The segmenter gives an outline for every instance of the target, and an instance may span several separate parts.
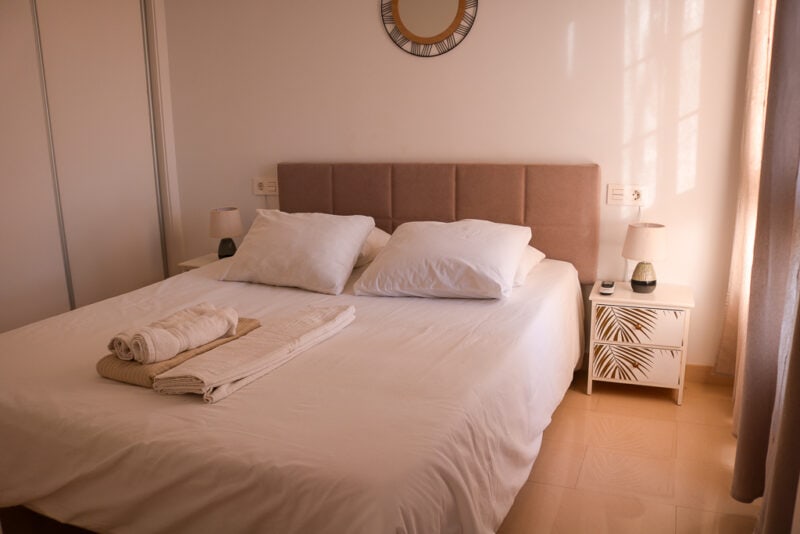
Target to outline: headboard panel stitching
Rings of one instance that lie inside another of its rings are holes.
[[[592,283],[596,277],[599,244],[600,174],[598,165],[458,164],[321,164],[280,163],[278,167],[280,208],[288,212],[317,211],[328,205],[331,213],[347,214],[348,210],[377,214],[376,224],[389,231],[410,220],[446,220],[476,213],[500,222],[517,221],[532,228],[534,245],[552,258],[570,261],[578,270],[582,283]],[[336,203],[337,199],[354,199],[349,208]],[[337,180],[337,167],[352,174]],[[520,175],[523,181],[519,187],[507,181]],[[471,206],[459,207],[459,198],[469,199]],[[372,171],[380,174],[379,182],[373,183],[370,178]],[[451,185],[443,190],[443,175]],[[497,188],[487,188],[487,184],[497,184]],[[446,202],[447,209],[442,209],[442,202]],[[329,196],[329,203],[321,196]]]

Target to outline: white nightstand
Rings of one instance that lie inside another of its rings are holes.
[[[218,253],[212,253],[206,254],[202,256],[187,260],[178,264],[178,265],[184,272],[201,267],[208,264],[218,260]]]
[[[659,283],[653,293],[645,294],[632,292],[629,282],[617,282],[614,294],[610,296],[601,295],[599,291],[600,281],[596,281],[591,293],[591,331],[587,388],[587,394],[591,394],[593,381],[617,382],[677,389],[677,404],[682,404],[691,310],[695,305],[691,289],[684,286]]]

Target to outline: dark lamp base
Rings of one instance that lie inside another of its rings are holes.
[[[236,246],[232,238],[223,238],[220,242],[218,250],[218,257],[221,259],[227,257],[233,256],[236,251]]]
[[[640,281],[631,279],[631,287],[634,292],[639,293],[651,293],[655,290],[656,286],[656,280],[648,281]]]

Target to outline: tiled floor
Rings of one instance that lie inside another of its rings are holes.
[[[528,534],[551,533],[578,534],[667,533],[671,534],[706,533],[735,534],[752,532],[760,503],[741,504],[728,496],[735,453],[735,439],[731,434],[732,401],[730,388],[694,383],[686,384],[683,406],[676,406],[671,390],[602,383],[594,383],[592,396],[585,395],[585,376],[578,376],[545,432],[542,451],[498,534]]]

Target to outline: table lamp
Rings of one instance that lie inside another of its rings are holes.
[[[622,251],[622,256],[631,260],[639,261],[634,270],[631,279],[631,287],[634,292],[641,293],[652,293],[656,287],[656,275],[651,261],[665,259],[666,255],[666,233],[665,226],[660,224],[643,222],[630,224],[628,227],[626,237]]]
[[[211,237],[221,238],[218,250],[218,258],[223,258],[233,256],[236,251],[236,246],[232,238],[243,234],[242,222],[238,208],[232,207],[225,207],[223,208],[216,208],[211,211],[210,220],[210,228],[209,232]]]

